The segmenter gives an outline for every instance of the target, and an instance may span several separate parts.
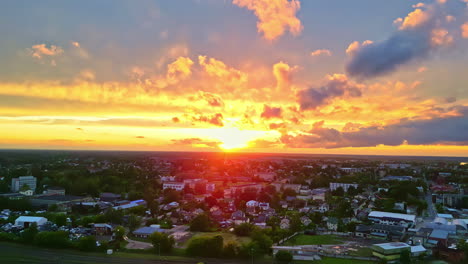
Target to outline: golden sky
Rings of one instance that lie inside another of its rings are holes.
[[[24,7],[12,0],[0,13],[0,31],[5,37],[0,40],[0,148],[186,151],[240,151],[347,154],[468,156],[468,48],[468,12],[465,1],[428,1],[421,3],[399,0],[376,3],[366,0],[351,6],[350,1],[302,1],[296,0],[235,0],[231,1],[189,0],[183,1],[143,1],[131,4],[125,1],[111,1],[106,4],[84,0],[82,4],[42,2]],[[39,19],[48,16],[47,22]]]

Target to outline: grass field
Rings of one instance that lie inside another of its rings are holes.
[[[333,235],[302,235],[304,234],[296,236],[295,237],[289,240],[284,243],[285,246],[304,245],[325,245],[342,244],[342,240],[338,237]]]
[[[230,233],[220,232],[196,232],[192,237],[184,243],[182,247],[186,247],[191,239],[203,237],[213,237],[219,235],[223,237],[225,245],[230,242],[235,242],[239,244],[247,243],[251,241],[252,240],[248,237],[239,237],[234,234]]]
[[[355,260],[351,259],[347,259],[329,258],[322,258],[322,260],[318,261],[307,261],[301,262],[295,261],[294,264],[307,264],[305,263],[312,264],[310,263],[317,264],[371,264],[376,262],[371,261]]]
[[[248,261],[238,260],[212,259],[205,260],[203,259],[178,256],[162,256],[160,259],[157,255],[146,252],[135,253],[123,252],[117,252],[110,256],[103,253],[90,253],[73,250],[62,250],[48,249],[12,243],[0,242],[0,263],[11,264],[87,264],[155,264],[166,263],[189,264],[194,264],[199,262],[214,263],[239,264],[249,263]],[[260,261],[256,263],[268,263]]]
[[[360,248],[356,251],[349,251],[350,255],[354,256],[367,257],[371,257],[372,255],[372,250],[369,248]]]

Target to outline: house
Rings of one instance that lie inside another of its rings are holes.
[[[427,253],[427,249],[425,248],[421,245],[416,245],[418,246],[411,246],[411,256],[414,257],[418,257],[426,254]]]
[[[183,190],[185,186],[185,183],[183,182],[164,182],[163,185],[163,189],[173,189],[179,191]]]
[[[112,233],[112,226],[108,224],[102,223],[96,223],[98,224],[93,224],[93,231],[95,235],[103,236],[106,235],[111,235]]]
[[[447,247],[448,241],[449,232],[444,230],[437,230],[437,229],[432,231],[428,238],[427,244],[435,246],[439,245],[442,246]]]
[[[16,226],[20,226],[24,228],[28,228],[34,223],[38,226],[44,225],[47,221],[47,218],[42,217],[26,216],[20,216],[15,220],[15,224]]]
[[[318,208],[318,210],[322,213],[328,212],[329,210],[329,205],[326,203],[322,203]]]
[[[55,187],[51,186],[53,187],[47,187],[46,191],[45,189],[43,193],[44,194],[52,195],[54,194],[61,195],[65,195],[65,189],[61,187]]]
[[[134,231],[133,234],[135,237],[142,238],[147,238],[152,234],[155,232],[166,232],[166,230],[165,229],[161,229],[159,225],[152,225],[148,227],[142,227]]]
[[[30,189],[25,190],[19,192],[19,193],[26,196],[30,196],[34,195],[34,191]]]
[[[339,183],[330,183],[329,186],[331,191],[333,191],[339,188],[341,188],[345,191],[343,192],[348,192],[348,190],[350,187],[354,187],[352,188],[357,189],[359,185],[357,184]]]
[[[119,194],[117,194],[105,192],[100,194],[100,200],[106,202],[114,202],[120,199],[121,197],[121,195]]]
[[[252,208],[254,208],[258,206],[259,204],[257,201],[253,200],[246,202],[246,206]]]
[[[311,190],[312,200],[316,200],[325,201],[325,196],[328,190],[327,188],[319,188]]]
[[[247,219],[244,212],[240,210],[238,210],[231,215],[231,219],[233,220],[235,226],[240,224],[249,222],[249,221],[248,217]]]
[[[254,225],[261,227],[266,227],[266,222],[268,218],[265,214],[260,214],[260,215],[256,217],[254,221]]]
[[[281,220],[280,223],[280,228],[283,229],[289,229],[290,227],[290,220],[286,218],[285,218]]]
[[[356,226],[354,235],[357,237],[367,238],[370,235],[371,231],[371,227],[369,226],[360,224]]]
[[[312,220],[309,218],[305,216],[304,216],[300,218],[301,222],[304,226],[308,226],[311,222],[312,224]]]
[[[338,219],[334,217],[329,217],[327,221],[327,229],[333,231],[337,231],[338,229]]]
[[[267,210],[270,209],[269,203],[262,202],[261,201],[258,205],[259,208],[263,210]]]

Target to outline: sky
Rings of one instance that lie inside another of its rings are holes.
[[[234,151],[286,153],[468,156],[468,0],[432,0],[424,1],[400,0],[158,0],[42,1],[18,0],[3,2],[0,13],[0,148],[177,151]]]

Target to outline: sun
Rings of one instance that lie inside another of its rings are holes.
[[[249,142],[262,136],[262,131],[256,131],[242,130],[238,128],[232,127],[230,128],[223,128],[212,131],[211,136],[215,138],[221,142],[219,146],[222,150],[227,151],[231,151],[245,148],[249,147]]]

